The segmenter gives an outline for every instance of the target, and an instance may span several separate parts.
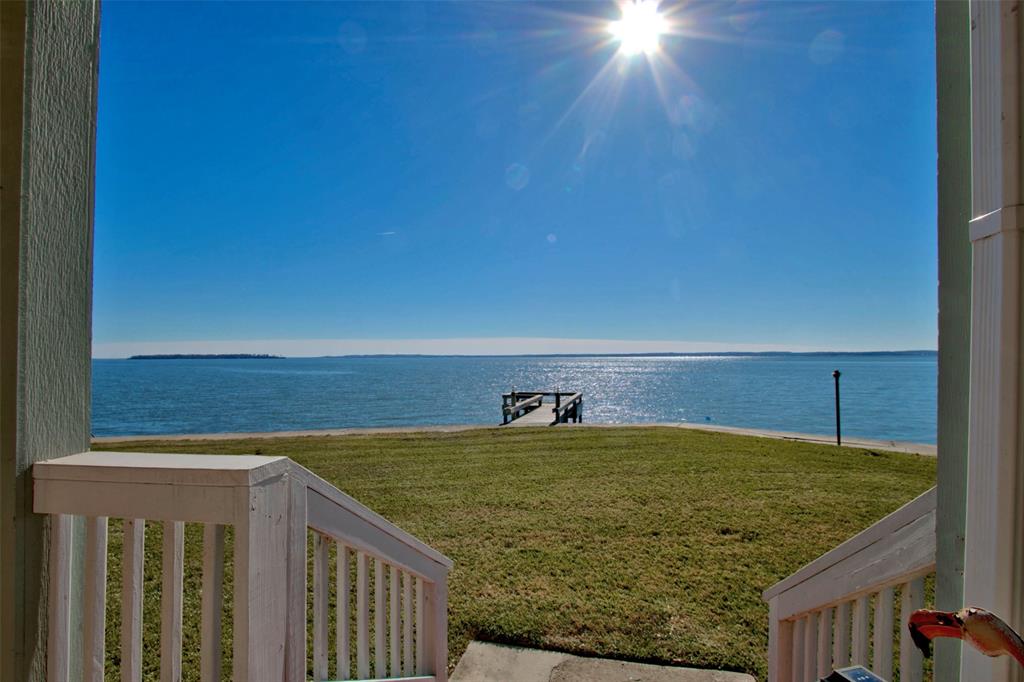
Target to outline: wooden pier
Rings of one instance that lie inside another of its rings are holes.
[[[502,425],[521,426],[551,426],[568,423],[582,423],[583,394],[578,392],[532,392],[514,391],[502,395]]]

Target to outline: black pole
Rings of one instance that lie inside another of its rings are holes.
[[[836,438],[837,446],[841,446],[841,429],[840,406],[840,378],[841,374],[839,370],[834,370],[832,374],[835,384],[835,405],[836,427]]]

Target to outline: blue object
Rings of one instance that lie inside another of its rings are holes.
[[[869,670],[861,666],[852,666],[833,671],[828,677],[824,678],[821,682],[887,682],[881,678]]]

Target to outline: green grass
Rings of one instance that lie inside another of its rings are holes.
[[[935,484],[935,458],[679,429],[623,427],[507,430],[224,441],[157,441],[102,445],[102,449],[169,452],[254,453],[289,456],[454,560],[450,583],[450,655],[453,664],[472,638],[519,644],[584,654],[748,672],[762,678],[766,670],[767,614],[761,591]],[[186,616],[186,679],[195,679],[198,662],[198,572],[199,528],[189,530],[186,580],[192,581]],[[156,672],[159,545],[153,528],[147,537],[146,666],[149,675]],[[112,530],[112,575],[117,576],[119,532]],[[108,655],[116,660],[116,632],[109,632]],[[116,620],[116,589],[111,589],[111,617]]]

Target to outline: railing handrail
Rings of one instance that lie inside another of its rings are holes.
[[[555,409],[555,416],[556,420],[560,419],[562,415],[571,409],[578,403],[582,401],[582,393],[578,392],[577,393],[571,394],[569,400],[563,403]]]
[[[351,529],[340,530],[335,527],[327,528],[327,521],[316,516],[311,504],[309,526],[326,534],[346,540],[350,546],[380,557],[431,582],[437,581],[443,574],[447,574],[453,566],[452,560],[357,501],[304,467],[291,461],[295,475],[299,476],[308,490],[323,498],[333,513],[342,512],[349,514],[371,527],[380,534],[391,540],[391,547],[383,547],[378,535],[375,540],[371,536],[354,534]],[[430,562],[433,566],[417,561],[410,561],[406,555],[410,552]]]
[[[521,411],[535,403],[539,406],[542,402],[544,394],[537,394],[520,401],[513,405],[503,407],[503,414],[506,415],[514,414]]]
[[[253,485],[280,475],[294,463],[286,457],[253,455],[211,455],[98,451],[87,451],[69,456],[37,462],[33,467],[33,480],[67,480],[155,484],[221,486]]]
[[[933,487],[865,530],[809,563],[791,575],[764,591],[763,600],[768,601],[799,589],[806,591],[809,583],[821,583],[821,578],[834,573],[842,575],[871,566],[876,569],[870,573],[851,576],[855,579],[842,586],[837,583],[822,592],[819,584],[816,593],[821,595],[819,603],[808,603],[803,610],[808,611],[846,599],[861,592],[866,593],[888,584],[898,584],[910,576],[926,573],[934,568],[936,489]],[[784,608],[779,617],[785,618],[800,612]],[[889,568],[878,565],[883,557],[891,559]]]
[[[516,391],[515,396],[552,396],[550,397],[559,396],[571,396],[575,394],[574,392],[532,391]],[[505,399],[511,398],[512,393],[503,393],[502,396]]]

